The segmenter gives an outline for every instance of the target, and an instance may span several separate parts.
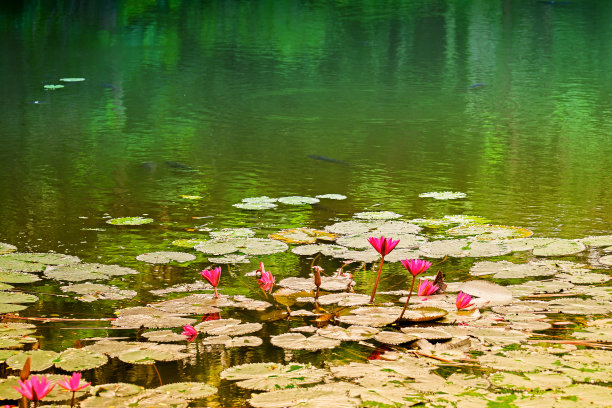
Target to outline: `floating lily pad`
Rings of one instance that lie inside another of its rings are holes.
[[[397,345],[407,343],[418,339],[418,337],[414,336],[401,332],[386,331],[382,331],[374,336],[374,339],[382,343],[386,344]]]
[[[107,363],[108,359],[106,355],[82,349],[69,348],[61,353],[58,358],[54,361],[55,366],[65,371],[71,372],[75,371],[79,372],[99,367]]]
[[[156,330],[148,332],[142,334],[142,338],[143,337],[152,342],[168,343],[179,342],[185,341],[186,339],[185,335],[179,334],[174,332],[170,330]]]
[[[142,225],[152,223],[154,220],[150,218],[138,217],[124,217],[120,218],[115,218],[107,220],[106,223],[113,225]]]
[[[505,305],[511,303],[513,299],[512,292],[505,287],[491,282],[480,280],[474,280],[465,282],[460,286],[459,290],[472,296],[476,296],[479,298],[473,300],[477,307]]]
[[[347,198],[347,196],[339,194],[325,194],[321,195],[317,195],[314,197],[321,199],[328,199],[339,200],[343,200]]]
[[[576,270],[574,270],[569,273],[562,273],[557,275],[556,278],[562,280],[570,282],[574,284],[596,284],[608,282],[612,278],[609,276],[604,274],[587,272]]]
[[[21,370],[24,365],[29,356],[31,359],[30,371],[35,372],[44,371],[52,366],[59,355],[58,353],[48,350],[33,350],[31,351],[25,351],[7,358],[5,362],[8,367],[14,370]]]
[[[106,398],[119,397],[125,397],[132,396],[144,391],[144,388],[135,384],[125,383],[108,383],[90,387],[90,394],[94,396]]]
[[[182,284],[176,285],[163,289],[151,290],[150,293],[158,296],[170,293],[176,293],[187,292],[191,293],[196,291],[207,290],[211,290],[213,289],[212,285],[208,284],[204,280],[200,280],[193,283],[187,284]]]
[[[343,323],[351,325],[357,325],[373,327],[383,327],[396,321],[402,309],[398,307],[362,307],[352,311],[352,315],[339,316],[337,320]]]
[[[58,84],[48,84],[43,86],[43,88],[46,90],[54,90],[64,88],[64,85]]]
[[[1,256],[0,257],[0,268],[7,271],[18,272],[40,272],[46,268],[46,264],[34,262],[29,262],[18,259],[12,258],[12,254],[6,254]]]
[[[188,253],[180,252],[162,251],[157,252],[153,252],[142,254],[136,257],[137,260],[144,262],[155,264],[164,264],[172,262],[183,263],[192,261],[196,259],[196,256]]]
[[[4,303],[0,303],[0,314],[8,313],[12,313],[24,310],[29,306],[17,304]]]
[[[357,262],[370,263],[376,262],[381,258],[378,252],[372,248],[367,250],[348,250],[344,252],[335,254],[334,257],[337,258],[349,260]]]
[[[503,239],[520,238],[524,238],[533,235],[533,232],[527,229],[513,226],[482,224],[468,224],[466,225],[461,225],[447,230],[446,233],[451,235],[460,236],[475,236],[476,239],[481,240]]]
[[[580,241],[586,245],[590,246],[601,247],[612,246],[612,235],[603,235],[601,236],[591,236],[580,239]]]
[[[577,241],[565,239],[556,239],[551,242],[541,246],[536,246],[533,250],[533,254],[539,256],[558,256],[569,255],[581,252],[585,250],[586,246],[582,243]]]
[[[138,274],[138,271],[133,269],[116,265],[106,265],[94,263],[88,263],[84,264],[80,264],[57,266],[49,266],[44,272],[45,276],[51,279],[70,281],[82,281],[89,280],[110,279],[111,276],[117,276],[131,274]]]
[[[4,254],[16,251],[17,249],[17,247],[13,245],[6,243],[4,243],[0,242],[0,254]]]
[[[318,198],[298,196],[289,196],[287,197],[282,197],[278,199],[278,202],[285,204],[294,205],[315,204],[321,201]]]
[[[588,341],[601,342],[608,342],[612,337],[612,327],[603,327],[601,328],[590,328],[585,330],[574,332],[573,335],[574,337]]]
[[[75,78],[70,77],[66,78],[61,78],[58,80],[65,82],[78,82],[85,81],[85,78]]]
[[[240,320],[231,318],[226,319],[221,319],[206,321],[197,324],[194,328],[202,333],[211,334],[215,333],[217,335],[223,332],[223,329],[242,324]]]
[[[260,203],[253,202],[251,203],[239,203],[233,204],[234,207],[245,210],[264,210],[271,209],[277,207],[277,205],[272,203],[268,203],[264,202]]]
[[[343,254],[347,252],[348,248],[337,245],[325,244],[306,244],[308,245],[303,245],[292,248],[291,252],[292,252],[298,255],[311,256],[320,253],[326,256],[338,256]]]
[[[176,358],[177,354],[157,349],[143,349],[141,350],[132,350],[126,351],[118,355],[118,358],[122,361],[133,364],[153,364],[157,361],[170,361],[179,359],[181,358]]]
[[[206,254],[219,255],[225,255],[234,252],[238,251],[238,246],[242,244],[242,240],[209,240],[200,243],[194,246],[194,249],[198,251]]]
[[[185,248],[193,248],[197,245],[205,242],[208,240],[198,239],[177,239],[179,240],[175,240],[170,244],[177,246]]]
[[[344,307],[361,306],[369,303],[370,296],[362,294],[350,293],[339,293],[335,294],[329,294],[321,296],[318,299],[319,304],[323,305],[336,304],[339,306]]]
[[[371,338],[379,332],[377,328],[362,326],[355,326],[355,325],[345,328],[338,326],[329,325],[325,327],[317,330],[317,334],[321,336],[344,341],[362,341]]]
[[[38,297],[34,295],[24,293],[14,292],[10,292],[2,291],[0,294],[0,303],[33,303],[37,301]]]
[[[519,285],[511,285],[506,287],[512,291],[512,292],[515,297],[526,296],[543,293],[551,293],[566,292],[572,289],[574,285],[568,282],[560,281],[530,281]]]
[[[87,302],[98,300],[114,300],[129,299],[136,296],[138,292],[131,290],[122,290],[115,286],[104,285],[102,284],[84,283],[82,284],[73,284],[60,287],[63,292],[73,292],[82,295],[76,299]]]
[[[165,314],[160,312],[183,315],[217,313],[221,311],[217,307],[234,306],[234,303],[225,296],[220,296],[219,298],[215,298],[213,294],[191,294],[191,295],[180,298],[173,299],[156,303],[152,305],[158,312],[158,314]]]
[[[0,257],[0,259],[10,259],[38,264],[53,265],[61,265],[78,263],[82,260],[75,256],[58,253],[13,253]],[[5,266],[0,264],[0,267],[6,268]],[[36,271],[40,269],[37,266]],[[30,272],[30,270],[26,271],[22,270],[26,272]]]
[[[608,266],[612,266],[612,255],[607,255],[599,258],[598,262],[604,265]]]
[[[307,337],[300,333],[288,333],[275,336],[271,336],[271,343],[276,346],[286,349],[315,351],[316,350],[334,348],[340,345],[340,340],[333,339],[317,335]]]
[[[421,322],[432,321],[440,319],[447,315],[449,313],[445,310],[440,308],[434,307],[411,307],[406,310],[402,319],[400,322]],[[399,314],[395,317],[398,318]]]
[[[556,274],[559,270],[552,264],[543,262],[533,261],[523,264],[517,264],[507,261],[499,261],[497,262],[485,261],[475,263],[470,270],[470,274],[477,276],[493,274],[493,278],[498,279],[507,279],[522,278],[536,276],[551,276]]]
[[[475,241],[471,241],[467,239],[456,239],[452,240],[448,240],[430,241],[420,246],[419,250],[424,256],[432,258],[442,258],[446,256],[457,257],[487,257],[504,255],[510,253],[510,249],[501,241],[491,241],[487,242]]]
[[[403,221],[391,220],[380,223],[373,229],[369,231],[370,236],[376,236],[374,237],[383,236],[388,237],[390,236],[395,238],[394,235],[399,234],[418,234],[422,229],[421,227],[415,224]]]
[[[286,244],[272,239],[258,238],[247,238],[245,247],[240,247],[239,250],[245,254],[250,255],[263,255],[284,252],[290,247]]]
[[[336,240],[337,244],[351,248],[362,249],[371,249],[372,247],[368,240],[369,237],[374,236],[378,236],[371,233],[361,234],[341,237]],[[395,234],[387,234],[386,236],[400,241],[395,248],[414,248],[427,241],[425,237],[413,234],[397,233]]]
[[[261,338],[253,336],[237,336],[239,337],[234,337],[225,342],[224,346],[229,348],[236,347],[258,347],[262,345],[263,341]]]
[[[251,261],[246,255],[234,254],[228,254],[221,257],[208,257],[208,261],[215,264],[229,264],[248,263]]]
[[[391,211],[372,211],[368,212],[361,212],[354,214],[354,218],[369,220],[387,220],[394,219],[402,217],[402,215]]]
[[[137,329],[141,327],[150,328],[167,328],[182,327],[185,325],[191,325],[196,322],[196,319],[174,316],[161,312],[160,312],[158,316],[146,315],[133,315],[121,316],[111,322],[111,325],[121,328],[130,328]]]
[[[523,372],[530,372],[551,370],[556,368],[559,361],[559,357],[542,353],[531,353],[518,350],[520,351],[507,351],[505,356],[500,355],[488,354],[478,357],[479,362],[483,365],[500,370]]]
[[[433,198],[439,200],[447,200],[465,198],[466,194],[461,192],[443,191],[441,192],[428,192],[419,194],[419,197],[424,198]]]
[[[177,408],[185,408],[189,406],[189,401],[174,393],[163,391],[158,391],[156,388],[151,390],[147,390],[128,398],[124,406],[129,407],[164,408],[168,407]]]
[[[210,328],[202,330],[211,335],[219,335],[238,336],[255,332],[261,330],[263,326],[259,323],[242,323],[238,324],[231,324],[220,327]],[[216,322],[221,322],[228,319],[221,319]]]
[[[314,243],[319,239],[321,240],[332,241],[336,239],[338,235],[310,228],[299,227],[301,228],[296,228],[280,231],[274,234],[271,234],[267,237],[291,244],[307,244]]]
[[[359,399],[348,396],[347,391],[339,387],[334,390],[332,387],[322,388],[315,387],[304,389],[300,388],[280,390],[257,394],[251,397],[248,401],[250,405],[256,408],[274,408],[289,407],[318,408],[330,407],[339,408],[358,408],[361,403]]]
[[[212,238],[220,240],[226,239],[239,238],[249,238],[255,236],[255,231],[251,229],[247,228],[223,228],[225,229],[210,231],[209,233]]]
[[[189,400],[200,399],[208,397],[217,393],[218,389],[211,385],[200,382],[179,382],[177,383],[166,384],[155,389],[156,391],[166,393],[173,395],[180,395],[181,398]]]
[[[352,235],[363,234],[383,224],[380,222],[369,222],[352,220],[348,221],[338,222],[325,227],[325,230],[331,233],[343,235]]]
[[[418,338],[429,340],[450,340],[452,337],[452,335],[442,329],[432,328],[406,327],[402,327],[401,330],[402,332]]]
[[[265,391],[283,389],[288,388],[292,389],[301,385],[319,383],[329,374],[326,370],[318,369],[309,365],[299,364],[284,365],[275,363],[257,363],[253,364],[244,364],[239,366],[235,366],[225,370],[221,374],[221,378],[232,380],[240,380],[236,385],[242,388]]]
[[[274,203],[278,201],[278,199],[276,198],[271,198],[267,196],[260,196],[258,197],[251,197],[242,199],[242,202],[247,203],[261,204],[262,203]]]

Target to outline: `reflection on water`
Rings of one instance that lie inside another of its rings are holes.
[[[370,0],[345,2],[257,1],[69,1],[33,1],[7,3],[0,15],[0,43],[6,63],[0,69],[4,82],[0,110],[0,241],[17,245],[21,251],[61,251],[92,262],[117,263],[139,269],[141,277],[128,283],[143,291],[133,303],[151,300],[147,289],[195,280],[205,260],[188,267],[152,268],[134,260],[141,252],[170,249],[172,239],[207,236],[200,228],[251,227],[263,236],[278,229],[301,226],[320,227],[364,210],[391,210],[411,218],[463,214],[481,215],[497,223],[529,227],[539,236],[579,237],[612,231],[610,109],[612,49],[600,40],[611,36],[612,2],[578,0],[559,6],[526,0],[493,2],[474,0],[451,2],[432,0],[389,2]],[[307,209],[294,208],[265,212],[247,212],[231,207],[245,197],[302,195],[311,196],[327,193],[347,194],[347,201],[326,201]],[[26,311],[29,315],[78,314],[80,305],[50,296]],[[281,275],[304,274],[309,265],[296,257],[273,256],[268,260]],[[107,218],[146,215],[156,219],[153,225],[136,228],[115,228],[104,223]],[[462,191],[468,198],[453,202],[417,198],[425,191]],[[228,364],[265,359],[258,349],[248,356],[232,351],[218,357]],[[44,91],[43,84],[58,84],[63,77],[87,78],[54,91]],[[49,333],[63,348],[74,340],[67,329]],[[201,200],[181,199],[181,195],[199,195]],[[104,315],[112,308],[96,305]]]

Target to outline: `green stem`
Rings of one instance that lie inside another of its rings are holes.
[[[377,276],[374,287],[372,293],[369,303],[373,303],[374,301],[375,296],[381,273],[384,261],[384,256],[382,256]]]
[[[399,320],[401,320],[402,319],[405,312],[409,303],[410,298],[413,290],[416,278],[416,276],[413,276],[411,287],[405,304],[401,313],[398,319]]]

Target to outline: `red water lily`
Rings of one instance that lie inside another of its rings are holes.
[[[76,392],[87,387],[92,383],[86,381],[81,382],[81,373],[77,372],[73,372],[72,376],[68,379],[65,375],[63,381],[57,381],[57,384],[66,390],[72,392],[71,408],[73,407],[75,402],[75,396]]]
[[[18,387],[14,385],[14,389],[24,396],[28,399],[34,401],[36,405],[39,400],[41,400],[54,388],[55,384],[52,384],[44,375],[39,377],[33,374],[28,380],[24,381],[18,380]]]
[[[184,325],[182,335],[184,335],[187,337],[187,341],[190,342],[194,340],[197,336],[198,332],[193,326],[189,325]]]
[[[417,295],[420,296],[428,296],[433,294],[438,290],[438,286],[436,285],[431,281],[427,279],[421,280],[419,278],[419,284],[417,290]]]
[[[373,303],[377,289],[384,261],[384,257],[389,253],[396,247],[400,240],[395,240],[381,236],[380,238],[372,237],[367,238],[369,242],[382,256],[376,279],[370,300],[370,303]]]
[[[270,293],[275,283],[275,278],[271,272],[265,270],[263,262],[260,262],[260,269],[256,270],[261,274],[258,282],[262,290],[266,292]]]
[[[473,303],[470,303],[472,299],[472,297],[468,294],[462,291],[460,291],[457,296],[456,301],[456,306],[457,310],[465,309],[471,306],[473,306]]]
[[[410,299],[414,286],[416,278],[419,274],[423,273],[432,265],[431,262],[426,261],[418,259],[405,259],[401,261],[402,265],[411,273],[412,277],[412,281],[409,293],[408,294],[406,302],[400,315],[398,320],[401,320],[409,303]]]
[[[215,297],[218,298],[217,286],[218,286],[220,280],[221,270],[221,266],[210,269],[206,269],[201,271],[201,275],[214,287]]]

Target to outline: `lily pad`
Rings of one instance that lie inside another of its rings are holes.
[[[224,346],[229,348],[236,347],[258,347],[262,345],[263,341],[261,338],[253,336],[237,336],[239,337],[234,337],[227,340],[224,344]]]
[[[396,321],[402,309],[398,307],[362,307],[352,311],[352,315],[339,316],[337,320],[343,323],[351,325],[357,325],[373,327],[383,327]]]
[[[6,254],[1,256],[0,257],[0,268],[4,270],[15,272],[40,272],[46,268],[46,264],[34,262],[29,262],[18,259],[12,258],[12,254]]]
[[[325,227],[324,229],[329,232],[334,234],[345,235],[352,235],[363,234],[383,224],[380,222],[369,222],[352,220],[350,221],[344,221],[335,223]]]
[[[126,351],[118,355],[118,358],[122,361],[133,364],[153,364],[157,361],[171,361],[179,359],[177,354],[157,349],[144,349],[136,350],[132,350]],[[185,355],[186,358],[188,355]]]
[[[0,242],[0,254],[4,254],[16,251],[17,249],[17,247],[13,245],[6,243],[4,243]]]
[[[260,196],[258,197],[254,197],[244,198],[243,197],[242,202],[247,203],[273,203],[278,201],[278,199],[276,198],[271,198],[267,196]]]
[[[317,334],[321,336],[344,341],[362,341],[371,338],[379,332],[377,328],[362,326],[350,326],[346,328],[338,326],[329,325],[325,327],[317,330]]]
[[[225,229],[209,231],[210,238],[221,240],[225,239],[242,238],[249,238],[255,236],[255,231],[249,228],[223,228]]]
[[[369,220],[387,220],[394,219],[402,217],[402,215],[391,211],[372,211],[368,212],[361,212],[354,214],[354,218]]]
[[[82,301],[89,302],[97,300],[114,300],[129,299],[136,296],[138,292],[131,290],[122,290],[115,286],[111,286],[102,284],[86,283],[81,284],[73,284],[60,287],[63,292],[73,292],[82,296],[76,298]]]
[[[186,340],[186,337],[184,335],[176,333],[170,330],[156,330],[148,332],[142,334],[142,338],[143,337],[152,342],[166,343],[181,342]]]
[[[80,258],[75,256],[58,253],[12,253],[1,257],[0,259],[10,259],[38,264],[53,265],[59,265],[72,264],[81,262]],[[2,264],[0,267],[4,267]],[[37,271],[40,268],[36,268]],[[27,272],[31,271],[24,271]]]
[[[228,254],[221,257],[208,257],[208,261],[215,264],[229,264],[248,263],[251,261],[246,255],[234,254]]]
[[[321,201],[318,198],[298,196],[289,196],[287,197],[282,197],[278,199],[278,202],[285,204],[294,205],[315,204]]]
[[[335,294],[329,294],[318,297],[318,302],[322,305],[336,304],[339,306],[343,307],[360,306],[369,303],[370,296],[362,294],[350,293],[339,293]]]
[[[450,235],[461,236],[475,236],[476,239],[481,240],[503,239],[520,238],[524,238],[533,235],[533,232],[524,228],[512,226],[499,225],[483,224],[469,224],[465,225],[461,225],[447,230],[446,233]]]
[[[160,296],[170,293],[178,293],[187,292],[191,293],[196,291],[207,290],[211,290],[213,289],[212,285],[208,284],[204,280],[200,280],[193,283],[187,284],[182,284],[176,285],[163,289],[152,290],[148,292]]]
[[[460,286],[459,290],[472,296],[478,297],[478,299],[473,299],[477,307],[483,307],[484,305],[491,306],[496,306],[505,305],[511,303],[513,299],[512,292],[505,287],[491,282],[480,280],[474,280],[465,282]]]
[[[604,265],[608,266],[612,266],[612,255],[607,255],[599,258],[598,262]]]
[[[296,228],[280,231],[274,234],[271,234],[267,237],[277,240],[290,244],[309,244],[314,243],[319,239],[321,240],[332,241],[336,239],[338,235],[310,228],[300,227],[301,228]]]
[[[559,270],[552,264],[543,262],[533,261],[523,264],[517,264],[507,261],[499,261],[497,262],[485,261],[475,263],[470,270],[470,274],[477,276],[493,274],[493,278],[498,279],[507,279],[522,278],[536,276],[551,276],[556,274]]]
[[[33,303],[37,301],[38,297],[34,295],[24,293],[14,292],[10,292],[2,291],[0,294],[0,303]]]
[[[194,246],[195,250],[206,254],[219,255],[224,255],[232,253],[238,251],[238,246],[242,244],[242,240],[212,240],[204,241]]]
[[[277,207],[277,205],[272,203],[268,203],[264,202],[260,203],[254,202],[248,202],[246,203],[239,203],[233,204],[233,208],[234,207],[245,210],[264,210],[271,209]]]
[[[64,85],[58,84],[48,84],[43,86],[43,88],[46,90],[54,90],[64,88]]]
[[[185,248],[193,248],[197,245],[205,242],[208,240],[198,239],[177,239],[179,240],[175,240],[170,244],[177,246]]]
[[[537,256],[559,256],[575,254],[584,251],[587,247],[582,243],[577,241],[566,239],[556,239],[551,242],[541,246],[536,246],[533,250],[533,254]]]
[[[230,380],[240,380],[236,385],[242,388],[266,391],[297,387],[301,385],[319,383],[329,374],[326,370],[318,369],[308,365],[293,363],[295,364],[285,365],[274,363],[256,363],[254,364],[245,364],[229,368],[223,371],[220,376],[225,379]]]
[[[256,408],[276,408],[289,407],[318,408],[330,407],[339,408],[358,408],[361,404],[360,400],[349,396],[347,391],[337,386],[334,391],[333,387],[319,388],[319,386],[305,389],[301,388],[278,390],[254,395],[248,401],[250,405]]]
[[[192,261],[196,259],[196,256],[188,253],[182,252],[162,251],[157,252],[153,252],[142,254],[136,257],[137,260],[144,262],[155,264],[165,264],[169,263],[173,261],[179,263],[183,263]]]
[[[241,320],[230,318],[226,319],[221,319],[205,321],[197,324],[194,328],[200,332],[208,334],[219,334],[223,332],[227,328],[241,324]]]
[[[91,387],[90,390],[90,394],[94,396],[106,398],[119,397],[125,397],[132,396],[144,391],[144,388],[135,384],[127,383],[111,383],[107,384],[103,384]]]
[[[150,218],[138,217],[127,217],[115,218],[107,220],[106,223],[113,225],[131,225],[131,226],[148,224],[153,222],[154,220]]]
[[[271,336],[271,343],[276,346],[286,349],[299,350],[305,350],[314,351],[322,349],[327,349],[334,348],[340,345],[340,340],[327,338],[322,336],[316,335],[309,337],[307,337],[300,333],[286,333],[276,336]]]
[[[191,325],[197,321],[196,319],[173,316],[166,313],[160,312],[158,316],[146,315],[145,314],[139,315],[133,315],[121,316],[111,322],[111,325],[116,327],[137,329],[141,327],[150,328],[167,328],[182,327],[185,325]]]
[[[424,198],[432,198],[438,200],[447,200],[465,198],[466,194],[461,192],[443,191],[441,192],[428,192],[419,194],[419,197]]]
[[[8,367],[14,370],[21,370],[29,356],[31,359],[31,363],[30,370],[33,372],[38,372],[43,371],[53,366],[55,360],[58,358],[59,354],[53,351],[47,350],[34,350],[30,351],[25,351],[7,358],[5,362]]]
[[[189,406],[189,401],[174,393],[163,391],[158,391],[156,388],[151,390],[147,390],[128,398],[124,406],[128,407],[165,408],[185,408]]]
[[[442,329],[432,328],[408,327],[402,327],[401,330],[402,332],[415,337],[428,340],[450,340],[452,337],[452,335]]]
[[[0,303],[0,314],[8,313],[12,313],[24,310],[29,306],[17,304],[4,303]]]
[[[437,320],[442,318],[449,313],[445,310],[440,308],[434,307],[411,307],[406,310],[402,319],[400,322],[424,322]],[[399,313],[396,317],[399,318]]]
[[[200,382],[178,382],[176,383],[166,384],[155,389],[156,391],[173,395],[180,395],[181,398],[188,400],[200,399],[208,397],[217,393],[218,389],[211,385]]]
[[[319,253],[326,256],[341,256],[349,250],[345,247],[339,246],[340,245],[322,244],[306,244],[308,245],[303,245],[292,248],[291,252],[292,252],[298,255],[309,256]]]
[[[82,349],[70,348],[60,353],[59,357],[54,362],[56,367],[69,372],[77,371],[78,372],[96,368],[104,365],[109,361],[106,355]]]
[[[286,244],[272,239],[258,238],[247,238],[245,247],[240,247],[240,251],[248,255],[262,255],[278,253],[286,251],[290,247]]]
[[[382,331],[374,336],[374,339],[382,343],[386,344],[397,345],[407,343],[418,339],[418,337],[414,336],[401,332],[386,331]]]
[[[94,263],[87,263],[83,264],[79,264],[58,266],[50,266],[44,271],[44,275],[51,279],[70,281],[79,281],[105,279],[110,279],[111,276],[117,276],[131,274],[138,274],[138,271],[133,269],[116,265],[106,265]]]
[[[510,253],[510,249],[501,241],[491,241],[487,242],[475,241],[471,241],[467,239],[455,239],[453,240],[447,240],[431,241],[424,244],[419,247],[419,251],[426,257],[435,258],[442,258],[446,256],[457,257],[487,257],[504,255]]]
[[[339,194],[325,194],[321,195],[317,195],[314,197],[321,199],[328,199],[339,200],[343,200],[347,198],[347,196]]]
[[[586,245],[590,246],[599,247],[603,247],[612,246],[612,235],[603,235],[599,236],[590,236],[580,239],[580,241]]]
[[[69,77],[65,78],[61,78],[58,80],[65,82],[80,82],[85,81],[85,78],[76,78]]]

